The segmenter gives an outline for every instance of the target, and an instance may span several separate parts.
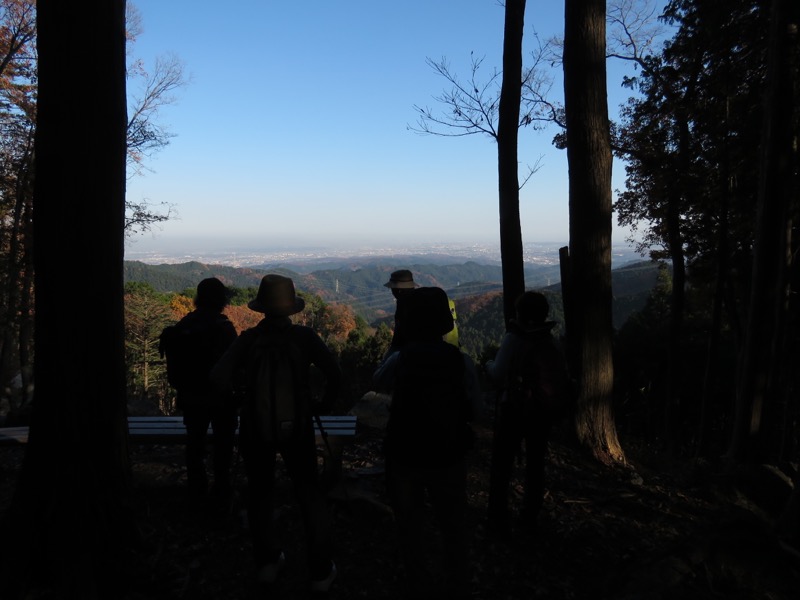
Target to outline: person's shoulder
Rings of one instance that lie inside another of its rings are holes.
[[[186,314],[174,324],[178,327],[183,327],[188,326],[196,322],[200,319],[200,316],[196,309]]]
[[[246,343],[254,340],[259,335],[259,331],[258,327],[252,327],[245,329],[240,333],[238,337],[242,343]]]
[[[222,322],[220,316],[224,317],[227,321],[227,317],[221,313],[209,310],[195,309],[184,316],[178,323],[179,326],[192,327],[206,327],[213,326]]]
[[[317,332],[312,328],[308,326],[299,324],[293,324],[286,330],[290,340],[292,340],[297,344],[307,349],[313,345],[324,345],[324,342]]]
[[[232,323],[228,315],[223,312],[220,312],[216,314],[216,321],[223,323]]]
[[[319,337],[315,330],[309,326],[295,323],[289,326],[287,330],[289,333],[291,335],[299,337]]]

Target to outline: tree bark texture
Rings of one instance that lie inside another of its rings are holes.
[[[503,58],[503,76],[500,99],[497,143],[498,155],[499,216],[504,302],[504,314],[506,327],[514,316],[514,304],[517,297],[525,291],[522,237],[520,221],[518,163],[518,138],[522,80],[522,46],[526,0],[507,0],[505,7],[504,43]]]
[[[114,574],[109,564],[124,537],[120,530],[125,523],[124,498],[130,472],[126,438],[123,297],[126,93],[125,88],[125,0],[89,0],[80,3],[40,0],[37,4],[39,83],[35,148],[34,220],[35,314],[34,398],[29,441],[5,531],[14,540],[13,551],[3,561],[4,598],[39,597],[37,591],[56,598],[107,598],[119,595],[105,588]],[[67,265],[77,258],[90,261],[86,276]]]
[[[569,182],[570,246],[572,309],[573,322],[570,329],[578,368],[579,396],[576,424],[578,438],[598,459],[607,463],[624,462],[625,458],[617,437],[612,406],[613,385],[611,263],[611,177],[612,159],[607,104],[605,40],[606,0],[565,0],[564,76]]]

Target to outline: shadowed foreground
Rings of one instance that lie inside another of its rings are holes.
[[[779,544],[756,514],[760,512],[714,476],[709,469],[678,473],[659,463],[629,440],[625,447],[636,470],[604,470],[557,440],[551,444],[548,469],[549,487],[537,536],[501,544],[486,539],[483,523],[487,499],[491,434],[487,421],[476,426],[478,438],[468,482],[470,511],[468,517],[473,529],[472,567],[475,598],[504,600],[578,598],[629,600],[672,598],[790,598],[800,585],[800,562],[798,554]],[[206,506],[189,505],[185,496],[185,471],[181,446],[135,446],[133,452],[135,487],[134,504],[140,511],[142,548],[132,553],[119,577],[121,599],[249,599],[257,596],[251,586],[252,565],[240,494],[228,513],[215,514]],[[343,483],[332,488],[329,497],[337,546],[336,561],[340,573],[329,598],[401,599],[403,569],[395,548],[392,517],[384,495],[380,429],[363,426],[355,442],[343,448]],[[278,517],[286,542],[287,565],[271,597],[308,598],[301,524],[289,481],[281,475]],[[23,450],[0,447],[0,508],[6,509]],[[235,469],[238,494],[244,491],[243,466],[238,460]]]

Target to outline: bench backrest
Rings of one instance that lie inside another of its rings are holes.
[[[129,416],[128,421],[129,434],[132,440],[141,443],[181,443],[185,441],[186,430],[181,416]],[[356,436],[357,416],[348,415],[320,416],[323,429],[329,436]],[[0,428],[0,446],[26,444],[28,440],[28,426],[14,427]],[[322,436],[316,421],[314,425],[317,435]]]

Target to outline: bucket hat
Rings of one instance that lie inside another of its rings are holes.
[[[415,288],[419,285],[413,281],[413,276],[410,270],[403,269],[392,272],[389,281],[383,285],[386,287],[400,289],[407,288]]]
[[[305,306],[304,300],[296,296],[294,284],[291,278],[275,274],[268,274],[262,278],[256,298],[248,303],[248,308],[254,311],[262,313],[268,316],[290,316],[303,310]]]

